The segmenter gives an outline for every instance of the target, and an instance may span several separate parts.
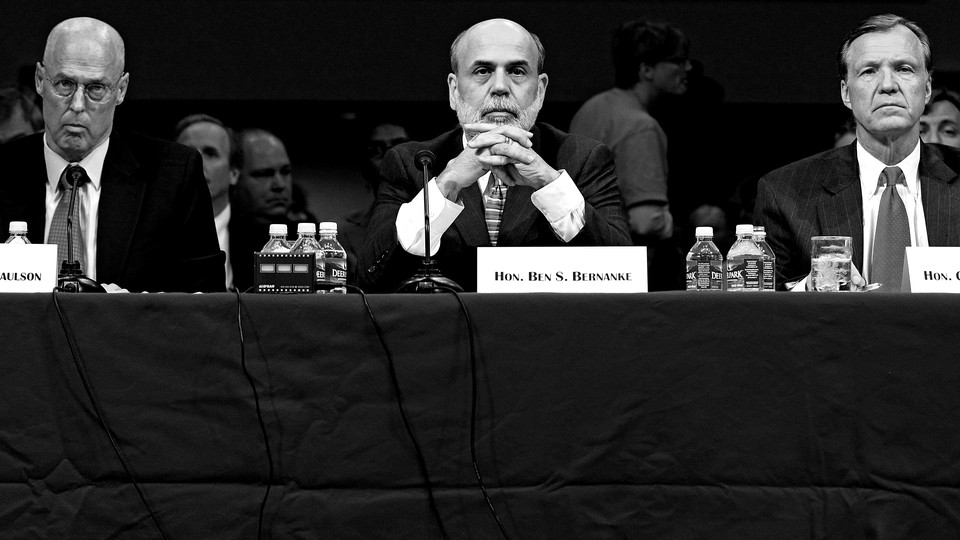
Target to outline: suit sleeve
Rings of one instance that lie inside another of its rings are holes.
[[[597,143],[588,148],[586,157],[581,160],[574,159],[573,163],[579,161],[583,164],[579,170],[571,171],[567,169],[585,199],[585,223],[583,229],[569,244],[576,245],[632,245],[623,211],[612,154],[606,146]]]
[[[381,179],[373,214],[369,223],[367,237],[358,254],[358,284],[367,292],[389,292],[395,289],[402,279],[413,274],[418,267],[420,258],[406,252],[399,244],[396,227],[397,216],[401,206],[412,200],[422,188],[422,184],[416,180],[417,176],[409,174],[397,149],[393,148],[385,155],[380,172]]]
[[[805,260],[797,247],[789,220],[782,209],[774,186],[775,182],[770,177],[762,177],[758,183],[754,213],[757,224],[765,227],[766,237],[767,242],[773,250],[776,257],[777,285],[779,289],[783,290],[786,283],[804,278],[809,271],[809,258]]]
[[[208,188],[203,175],[201,158],[196,151],[191,151],[185,166],[185,179],[178,206],[181,212],[179,238],[183,239],[174,255],[175,258],[172,279],[175,285],[170,289],[185,292],[225,292],[225,270],[224,265],[225,255],[220,249],[215,227],[211,201]]]

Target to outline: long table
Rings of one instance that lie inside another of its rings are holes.
[[[256,538],[260,526],[264,538],[442,538],[499,538],[498,518],[508,538],[956,538],[960,527],[960,298],[949,295],[678,293],[622,295],[461,295],[405,296],[368,296],[372,319],[359,295],[284,296],[212,294],[0,295],[0,537]],[[479,488],[473,456],[491,503]],[[398,390],[411,431],[403,425]],[[115,451],[100,416],[116,440]]]

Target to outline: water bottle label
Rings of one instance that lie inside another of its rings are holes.
[[[694,261],[687,261],[687,290],[722,290],[723,284],[723,269],[721,261],[715,260]]]
[[[761,286],[761,268],[762,264],[760,258],[745,258],[732,261],[728,260],[727,267],[727,277],[728,289],[749,289],[758,290]]]
[[[346,261],[342,258],[325,258],[321,267],[323,267],[321,279],[330,282],[340,284],[346,283],[347,275]]]
[[[775,271],[774,262],[770,260],[763,260],[762,287],[765,290],[775,290]]]

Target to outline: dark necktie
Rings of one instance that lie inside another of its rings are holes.
[[[906,209],[896,189],[897,184],[905,184],[905,179],[900,167],[886,167],[880,175],[879,184],[885,187],[881,197],[873,253],[872,281],[884,284],[882,289],[891,292],[899,292],[901,288],[902,272],[905,248],[911,245],[910,230]]]
[[[507,191],[508,187],[497,179],[492,173],[488,181],[495,183],[488,193],[483,195],[485,214],[485,219],[488,230],[491,245],[496,246],[498,238],[500,224]]]
[[[58,244],[58,259],[62,261],[68,259],[67,246],[67,218],[73,186],[79,190],[88,177],[84,169],[78,165],[72,164],[63,170],[58,185],[58,190],[62,194],[51,223],[47,244]],[[74,260],[80,261],[82,271],[86,271],[83,226],[80,219],[80,192],[78,191],[71,218],[72,224],[72,239]],[[68,175],[71,177],[68,182]]]

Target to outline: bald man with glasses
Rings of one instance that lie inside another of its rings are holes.
[[[85,275],[100,282],[135,291],[197,292],[225,290],[223,259],[213,222],[212,208],[199,153],[185,146],[113,130],[115,108],[125,100],[131,75],[124,70],[124,42],[115,29],[100,20],[82,17],[59,22],[48,36],[42,62],[38,62],[35,73],[36,90],[42,98],[45,132],[0,145],[0,162],[5,167],[4,182],[0,183],[0,230],[6,231],[8,221],[27,221],[31,243],[58,243],[58,251],[65,251],[66,235],[58,224],[63,221],[71,188],[61,180],[69,166],[81,166],[83,173],[76,191],[77,206],[73,219],[74,253]]]

